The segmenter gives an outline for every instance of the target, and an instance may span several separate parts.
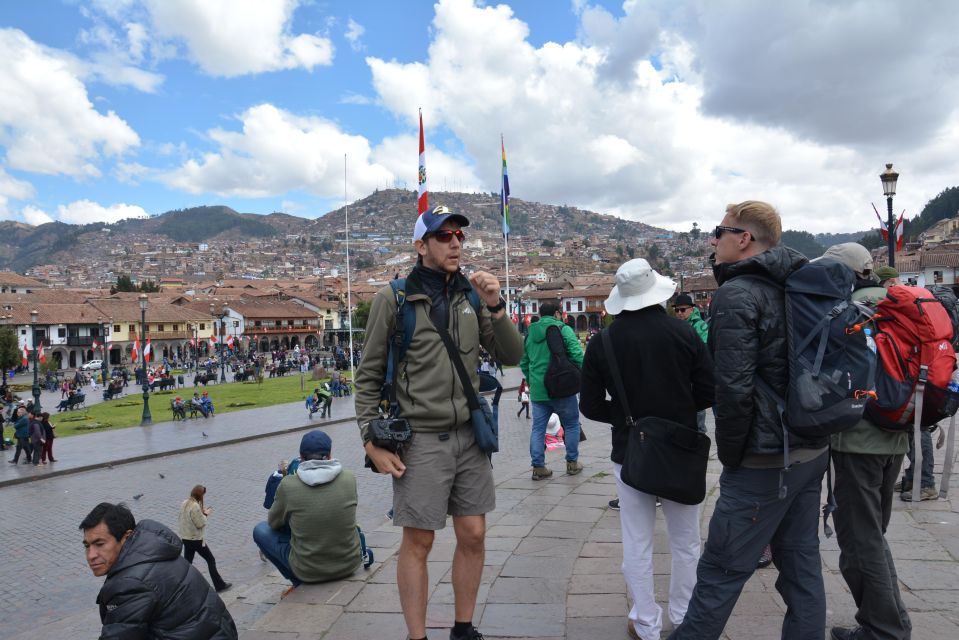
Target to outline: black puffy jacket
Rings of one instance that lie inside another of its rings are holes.
[[[101,640],[162,640],[235,640],[238,636],[234,622],[221,599],[198,570],[181,556],[181,539],[169,529],[153,520],[141,520],[125,543],[116,562],[110,570],[97,598],[102,624]]]
[[[770,455],[783,453],[784,444],[782,427],[775,399],[755,379],[760,378],[785,398],[788,376],[784,291],[781,287],[789,274],[808,262],[803,255],[785,246],[777,246],[755,256],[733,263],[713,265],[714,273],[720,287],[711,302],[708,344],[715,364],[715,406],[716,426],[715,437],[720,461],[727,466],[740,466],[746,454]],[[825,447],[826,440],[804,440],[790,433],[790,449]]]

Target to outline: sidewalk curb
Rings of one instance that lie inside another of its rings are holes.
[[[259,433],[171,450],[124,458],[116,460],[100,462],[73,468],[46,472],[42,475],[15,478],[6,480],[0,480],[0,488],[39,481],[47,479],[102,469],[175,455],[252,441],[278,435],[285,435],[314,428],[320,428],[327,425],[331,425],[355,422],[357,416],[353,415],[343,418],[334,419],[323,423],[310,423],[294,427],[289,427],[273,431]],[[518,386],[509,388],[504,387],[503,392],[515,390]]]

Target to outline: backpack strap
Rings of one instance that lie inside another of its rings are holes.
[[[561,329],[554,325],[547,328],[546,333],[546,341],[551,354],[559,358],[568,358],[568,354],[562,336]]]
[[[389,401],[389,414],[394,417],[398,415],[399,408],[396,396],[396,381],[400,362],[403,358],[410,343],[415,329],[415,309],[411,306],[406,304],[405,279],[395,279],[389,283],[397,306],[393,329],[389,334],[387,366],[381,398]]]

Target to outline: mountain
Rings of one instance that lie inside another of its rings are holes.
[[[511,234],[518,236],[534,236],[541,240],[559,241],[595,235],[625,238],[672,233],[645,224],[563,205],[552,205],[510,198],[510,220]],[[376,190],[368,196],[349,205],[351,234],[370,233],[398,238],[411,238],[417,213],[417,193],[412,191],[398,189]],[[470,234],[482,233],[498,234],[501,227],[500,195],[495,193],[430,192],[430,207],[446,205],[453,211],[463,213],[470,221]],[[331,237],[342,236],[345,223],[346,207],[341,207],[307,224],[307,231],[311,234]]]

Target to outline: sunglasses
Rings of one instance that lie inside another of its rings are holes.
[[[747,230],[739,228],[719,225],[714,228],[713,232],[714,238],[718,239],[726,232],[739,233],[743,233],[747,232]]]
[[[452,230],[446,229],[434,232],[429,236],[435,238],[440,242],[447,243],[451,242],[454,235],[461,244],[465,239],[465,234],[461,229]]]
[[[684,313],[690,311],[691,311],[692,307],[674,307],[674,311],[678,313]]]

